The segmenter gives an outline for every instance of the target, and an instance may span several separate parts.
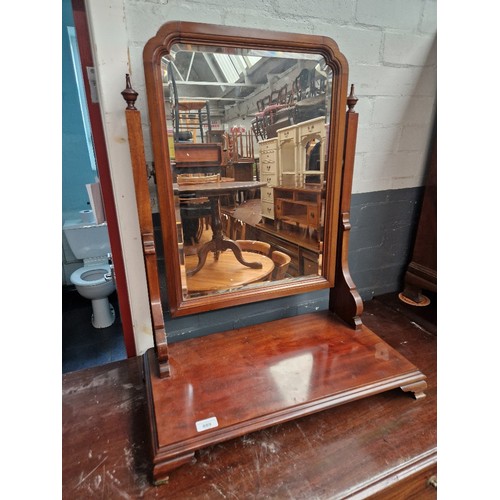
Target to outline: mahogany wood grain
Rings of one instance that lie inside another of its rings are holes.
[[[435,452],[428,456],[424,456],[422,461],[426,460],[427,464],[422,468],[422,464],[418,462],[412,467],[408,467],[401,471],[400,481],[392,485],[389,479],[387,487],[383,491],[379,491],[370,496],[370,500],[429,500],[436,499],[437,495],[437,466]]]
[[[243,251],[242,254],[246,261],[253,262],[258,262],[263,266],[260,268],[250,268],[241,264],[236,258],[232,252],[227,251],[220,254],[216,261],[213,255],[209,255],[202,269],[192,276],[187,275],[187,288],[189,293],[198,292],[205,292],[226,290],[246,285],[267,279],[273,271],[275,265],[272,259],[266,256],[256,253]],[[185,257],[186,271],[195,267],[197,263],[197,257],[193,255]]]
[[[136,198],[136,202],[143,248],[144,258],[148,282],[149,299],[155,349],[158,360],[161,377],[169,375],[168,348],[165,330],[157,264],[152,214],[148,184],[140,112],[134,107],[138,94],[132,88],[129,75],[126,74],[126,89],[121,93],[127,103],[127,107],[125,111]]]
[[[344,154],[344,164],[341,197],[341,217],[339,221],[339,231],[336,264],[337,268],[335,284],[330,291],[330,310],[334,312],[348,324],[358,330],[361,326],[360,316],[363,309],[363,303],[350,274],[348,261],[349,233],[351,228],[350,221],[350,208],[355,152],[358,122],[358,114],[353,111],[358,99],[354,96],[354,85],[352,85],[350,94],[347,100],[348,108],[346,122]]]
[[[163,380],[157,376],[154,352],[150,350],[145,357],[145,370],[154,446],[154,481],[163,481],[169,470],[177,466],[179,458],[209,445],[230,439],[269,426],[398,387],[418,387],[419,394],[425,385],[425,376],[412,364],[365,326],[355,331],[339,321],[327,310],[211,335],[174,344],[170,348],[171,377]],[[201,432],[197,428],[198,423],[216,417],[217,425]]]
[[[416,401],[398,390],[379,394],[252,433],[196,452],[190,463],[171,472],[167,483],[159,486],[152,485],[147,408],[141,357],[132,358],[107,365],[66,374],[62,378],[62,498],[168,498],[174,500],[210,498],[292,498],[296,500],[360,498],[378,494],[380,498],[436,498],[436,489],[427,483],[436,465],[437,418],[436,336],[429,334],[404,315],[376,300],[366,302],[362,322],[427,374],[427,398]],[[415,489],[429,493],[411,496]]]

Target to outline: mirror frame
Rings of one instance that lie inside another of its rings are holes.
[[[144,48],[143,57],[151,134],[161,226],[167,284],[168,307],[172,317],[198,313],[329,288],[334,286],[339,239],[340,198],[342,182],[348,78],[348,63],[333,40],[324,36],[310,35],[179,21],[170,21],[161,26],[156,35],[148,41]],[[162,58],[170,53],[172,46],[179,43],[183,44],[319,54],[323,57],[333,73],[327,160],[324,170],[328,172],[326,186],[322,270],[321,275],[303,277],[284,282],[277,281],[262,287],[225,292],[220,294],[184,299],[181,285],[181,269],[178,259],[177,234],[174,193],[169,151],[161,65]],[[173,254],[176,258],[166,258]]]

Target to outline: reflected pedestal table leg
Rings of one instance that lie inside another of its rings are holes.
[[[209,196],[211,207],[211,222],[213,235],[211,240],[202,246],[198,252],[198,265],[193,269],[186,272],[187,276],[192,276],[198,272],[205,264],[207,256],[210,251],[214,252],[216,261],[220,252],[227,250],[231,250],[234,254],[237,260],[243,265],[255,269],[263,268],[261,262],[249,262],[244,259],[241,249],[235,241],[225,238],[222,229],[222,224],[221,220],[219,196]]]

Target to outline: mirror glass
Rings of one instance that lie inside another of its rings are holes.
[[[176,213],[178,260],[180,268],[183,299],[228,293],[235,290],[261,288],[276,282],[295,281],[322,274],[322,250],[327,172],[325,168],[332,93],[332,71],[321,55],[176,43],[161,60],[165,112]]]

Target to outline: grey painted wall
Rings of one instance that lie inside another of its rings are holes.
[[[402,290],[403,279],[406,267],[411,257],[411,252],[420,210],[423,188],[409,188],[403,189],[356,194],[352,196],[351,209],[351,224],[349,254],[349,265],[353,279],[363,300],[368,300],[378,295]]]

